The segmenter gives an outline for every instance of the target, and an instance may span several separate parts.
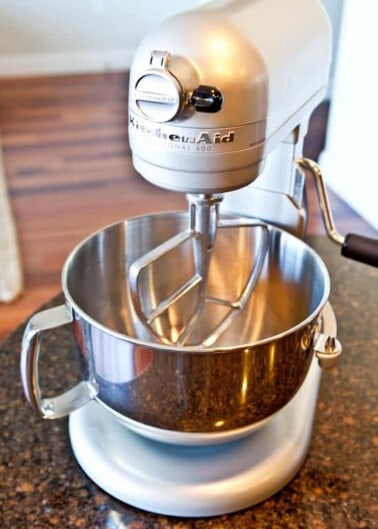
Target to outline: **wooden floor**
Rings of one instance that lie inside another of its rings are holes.
[[[185,196],[155,188],[146,182],[133,170],[127,136],[127,103],[128,77],[126,73],[98,74],[31,78],[23,79],[0,79],[0,128],[7,181],[13,209],[17,224],[25,277],[25,290],[23,296],[13,303],[0,305],[0,341],[23,320],[60,290],[60,272],[67,255],[78,242],[96,229],[123,218],[156,211],[186,208]],[[336,225],[341,233],[352,231],[373,235],[378,234],[333,194],[332,203]],[[306,144],[306,155],[316,158],[322,149],[328,105],[322,104],[314,114]],[[308,233],[324,233],[314,196],[313,187],[309,181],[308,190],[310,210]]]

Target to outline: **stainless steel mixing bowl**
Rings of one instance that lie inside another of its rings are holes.
[[[79,244],[67,259],[62,272],[62,282],[66,304],[37,314],[29,322],[24,335],[21,363],[21,372],[26,396],[41,416],[51,418],[62,417],[93,398],[113,412],[118,418],[136,430],[154,429],[195,434],[213,434],[243,430],[260,424],[290,401],[303,382],[313,357],[318,320],[329,295],[329,277],[325,266],[317,254],[302,241],[283,231],[268,225],[269,243],[261,275],[244,309],[214,346],[205,349],[197,346],[178,347],[154,343],[152,336],[137,318],[130,297],[128,285],[128,267],[139,256],[186,228],[187,217],[186,213],[164,213],[130,219],[102,229]],[[83,381],[67,392],[54,398],[42,398],[38,380],[38,360],[40,339],[43,331],[67,323],[71,325],[81,360]],[[253,228],[219,230],[211,266],[209,289],[212,295],[230,296],[237,295],[247,278],[259,247],[260,231]],[[150,272],[149,287],[157,297],[167,293],[173,285],[191,275],[193,270],[191,243],[181,246],[157,263]],[[192,301],[188,299],[162,316],[159,324],[175,332]],[[219,315],[215,309],[207,313],[203,320],[203,328],[208,328]]]

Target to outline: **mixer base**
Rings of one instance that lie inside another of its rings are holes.
[[[227,443],[211,446],[178,446],[148,439],[132,432],[122,425],[106,409],[93,401],[70,415],[69,430],[73,451],[78,462],[86,474],[106,492],[124,502],[148,511],[168,515],[191,517],[210,516],[233,512],[253,505],[271,496],[285,486],[299,470],[306,456],[310,441],[321,370],[314,360],[304,383],[292,401],[262,428],[243,438]]]
[[[70,437],[75,457],[86,474],[100,487],[111,495],[124,502],[148,511],[167,515],[195,517],[200,516],[212,516],[235,511],[251,506],[269,497],[286,485],[295,475],[301,467],[307,452],[311,436],[313,417],[321,369],[314,362],[305,382],[296,396],[283,410],[275,415],[264,427],[243,438],[225,444],[210,446],[182,446],[163,443],[142,437],[127,429],[99,404],[92,402],[70,415]]]
[[[321,373],[315,356],[305,381],[293,399],[259,429],[243,437],[221,444],[196,446],[174,445],[147,438],[133,432],[118,422],[110,412],[93,401],[71,414],[69,421],[69,433],[74,455],[87,476],[106,492],[125,503],[152,512],[167,515],[187,517],[205,517],[234,512],[252,506],[273,495],[289,483],[302,466],[309,448]],[[329,335],[336,336],[336,321],[331,305],[327,303],[322,314],[322,331]]]

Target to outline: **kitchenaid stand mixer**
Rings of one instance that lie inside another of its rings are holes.
[[[217,230],[227,221],[219,221],[219,208],[269,221],[302,236],[305,228],[305,213],[303,207],[303,175],[296,170],[295,160],[300,156],[310,114],[324,96],[330,58],[330,35],[328,21],[315,1],[288,6],[267,0],[254,3],[247,1],[214,3],[168,21],[146,37],[136,52],[130,74],[129,113],[129,135],[135,168],[150,182],[168,189],[189,193],[189,228],[131,266],[131,290],[137,314],[152,330],[154,318],[189,292],[199,276],[204,291]],[[141,485],[143,492],[130,500],[126,491],[126,500],[148,510],[187,516],[212,515],[244,508],[269,496],[291,479],[301,465],[308,448],[319,378],[319,367],[312,365],[306,385],[286,409],[260,432],[228,442],[226,434],[221,445],[213,445],[214,440],[193,442],[194,436],[177,436],[176,446],[156,445],[147,440],[138,460],[148,459],[142,466],[148,477]],[[145,267],[190,237],[197,246],[195,275],[160,304],[157,300],[148,318],[141,305],[149,291],[141,292],[139,279]],[[96,473],[97,481],[113,490],[115,475],[120,481],[112,492],[120,498],[119,490],[136,489],[133,469],[120,472],[111,456],[111,480],[101,479],[102,471]],[[238,301],[238,307],[227,314],[216,330],[205,329],[206,336],[198,339],[202,346],[212,345],[244,305]],[[183,325],[184,331],[173,339],[175,344],[184,345],[197,321],[204,317],[203,293],[193,316]],[[265,256],[266,242],[262,241],[251,278],[240,296],[240,300],[251,295]],[[261,173],[259,187],[248,194],[242,189],[233,196],[227,192],[249,185]],[[86,453],[81,462],[84,468],[93,467],[91,461],[96,455]],[[336,335],[335,320],[327,310],[330,335]],[[170,342],[171,338],[158,331],[158,326],[152,331],[159,339]],[[71,424],[71,437],[75,439],[75,416]],[[149,457],[158,464],[151,473]],[[242,226],[244,221],[237,219],[236,226]],[[168,440],[162,431],[161,442]],[[80,440],[76,445],[89,446]],[[91,444],[94,451],[103,449]],[[224,207],[221,202],[226,191]]]
[[[329,281],[323,262],[301,241],[307,220],[303,203],[304,169],[318,178],[320,194],[324,195],[317,165],[300,157],[310,114],[324,96],[330,61],[330,24],[318,0],[233,0],[212,2],[167,20],[148,35],[137,49],[130,74],[129,107],[129,137],[135,168],[152,184],[188,194],[189,214],[161,214],[131,219],[102,231],[84,241],[65,263],[62,282],[67,305],[34,316],[25,331],[21,365],[25,394],[40,415],[50,419],[70,414],[70,438],[75,456],[86,473],[106,491],[125,502],[150,511],[179,516],[211,516],[248,507],[274,494],[293,478],[301,466],[309,448],[320,376],[317,358],[323,367],[332,366],[341,352],[334,315],[328,303]],[[43,400],[38,382],[38,356],[41,331],[71,323],[84,365],[85,377],[81,383],[58,397]],[[300,308],[302,291],[309,299],[300,319],[275,327],[261,316],[272,306],[271,319],[284,320]],[[223,413],[209,408],[209,422],[200,422],[204,406],[201,391],[223,403]],[[182,406],[183,418],[168,417],[164,423],[165,394],[171,391],[175,397],[173,408]],[[282,280],[300,284],[292,301],[291,290],[272,290]],[[247,414],[234,419],[235,402],[244,403],[254,398]],[[105,315],[96,313],[103,296],[118,300],[107,307]],[[267,335],[255,336],[251,330],[256,319],[261,327],[272,325]],[[93,297],[94,283],[105,273],[108,281]],[[158,389],[152,397],[142,389],[143,379]],[[232,388],[237,378],[237,395],[221,393],[220,387]],[[244,365],[232,373],[230,357]],[[233,259],[243,264],[228,276],[225,269],[234,270]],[[116,261],[127,259],[127,267],[117,268]],[[261,398],[254,396],[252,385],[260,388]],[[202,379],[201,369],[209,369]]]

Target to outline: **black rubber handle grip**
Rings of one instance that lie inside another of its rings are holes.
[[[351,233],[351,234],[346,235],[342,248],[341,253],[344,256],[363,263],[373,266],[378,267],[378,240]]]

